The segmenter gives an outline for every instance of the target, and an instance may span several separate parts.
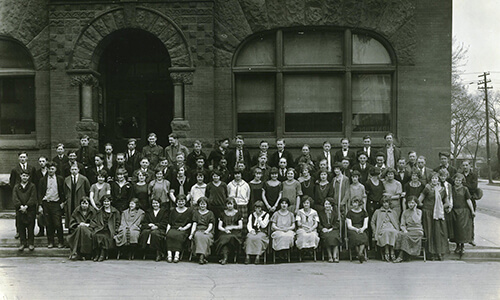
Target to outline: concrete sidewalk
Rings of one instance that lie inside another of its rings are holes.
[[[464,254],[461,259],[500,259],[500,185],[488,185],[486,181],[481,181],[480,186],[484,192],[483,198],[477,202],[478,206],[475,222],[475,240],[476,246],[466,245]],[[34,256],[59,257],[69,256],[69,249],[47,249],[47,237],[42,237],[35,238],[35,251],[31,252],[26,249],[24,252],[18,252],[19,240],[14,239],[15,233],[15,221],[13,212],[0,213],[0,257],[8,257],[23,256],[21,257]],[[450,253],[445,259],[459,259],[458,255],[453,253],[454,245],[450,243]],[[35,233],[37,233],[38,228],[35,228]]]

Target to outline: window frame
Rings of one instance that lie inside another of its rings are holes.
[[[17,78],[31,78],[33,85],[33,103],[35,112],[34,119],[35,128],[32,133],[22,134],[0,134],[0,138],[5,142],[12,140],[30,140],[36,138],[37,126],[37,120],[36,89],[37,91],[36,82],[36,74],[33,56],[26,46],[17,40],[8,36],[0,35],[0,40],[7,41],[16,44],[21,48],[26,56],[30,58],[31,67],[30,69],[24,68],[0,68],[0,79]]]
[[[316,27],[298,27],[282,28],[256,33],[246,38],[238,47],[234,53],[231,66],[232,105],[233,115],[232,129],[234,134],[244,134],[249,137],[283,138],[304,137],[323,137],[327,135],[333,137],[361,137],[367,134],[378,137],[383,136],[386,132],[370,131],[353,131],[352,120],[353,116],[352,103],[352,80],[353,74],[391,74],[391,105],[389,131],[396,134],[397,125],[397,79],[398,69],[397,58],[393,49],[388,41],[377,33],[367,30],[325,26]],[[342,116],[343,123],[341,132],[285,132],[284,82],[283,74],[300,74],[323,73],[339,75],[344,79],[343,89]],[[267,73],[275,74],[275,131],[271,133],[267,132],[238,132],[238,117],[236,93],[236,75],[241,74],[251,74]],[[322,65],[288,66],[284,65],[284,48],[283,33],[289,31],[332,31],[343,32],[343,61],[341,65]],[[266,66],[237,66],[236,62],[241,50],[255,39],[274,34],[275,42],[275,57],[276,65],[272,67]],[[382,44],[392,60],[390,64],[354,64],[352,60],[353,54],[352,37],[355,33],[370,36]]]

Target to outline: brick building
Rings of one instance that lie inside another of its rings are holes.
[[[159,144],[166,146],[169,132],[179,132],[187,146],[198,137],[211,146],[217,138],[243,134],[249,147],[256,147],[261,139],[286,138],[288,147],[298,149],[305,142],[318,149],[327,138],[335,147],[342,136],[350,137],[353,145],[360,145],[365,134],[372,135],[375,146],[381,145],[385,132],[394,132],[404,154],[411,148],[429,157],[429,165],[437,164],[437,151],[449,149],[451,65],[452,1],[412,0],[157,0],[140,1],[82,0],[4,0],[0,4],[0,173],[8,173],[17,160],[17,152],[21,149],[27,150],[33,163],[40,154],[54,156],[54,145],[61,142],[77,148],[79,135],[89,134],[95,144],[111,141],[120,146],[127,137],[134,136],[144,141],[147,133],[153,131],[159,133]]]

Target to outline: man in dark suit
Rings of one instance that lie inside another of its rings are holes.
[[[57,155],[51,159],[57,165],[57,169],[58,175],[62,175],[63,168],[68,164],[69,159],[67,155],[65,153],[64,144],[60,143],[56,146],[56,151]]]
[[[198,157],[202,156],[205,162],[205,166],[203,167],[207,168],[208,167],[206,154],[202,151],[202,145],[201,141],[197,140],[195,140],[193,144],[193,150],[187,155],[186,160],[186,164],[189,169],[194,169],[197,167],[196,164]]]
[[[325,159],[327,162],[327,170],[329,173],[333,173],[334,156],[333,152],[331,150],[331,143],[327,141],[324,141],[322,147],[323,149],[320,155],[318,156],[317,160],[318,164],[321,160]]]
[[[29,174],[29,181],[32,182],[34,181],[35,168],[27,163],[28,157],[27,153],[23,151],[23,152],[18,153],[18,158],[19,162],[11,171],[9,181],[10,188],[13,189],[15,185],[21,181],[21,175],[24,171],[25,172]],[[19,238],[19,233],[16,232],[15,239]],[[16,230],[17,228],[17,223],[16,225]]]
[[[38,160],[39,164],[39,168],[35,171],[34,179],[33,181],[35,184],[37,191],[40,189],[39,185],[42,178],[47,175],[48,171],[47,164],[47,158],[44,156],[40,156]],[[42,213],[37,213],[36,218],[39,229],[38,234],[35,236],[39,237],[44,236],[45,229],[46,223],[44,216]],[[38,212],[38,208],[36,211]]]
[[[84,174],[87,168],[92,166],[94,162],[93,161],[94,157],[97,152],[93,147],[89,146],[89,143],[90,139],[88,135],[83,135],[80,139],[80,147],[78,151],[76,152],[77,156],[77,161],[83,165],[84,167],[85,168],[80,170],[80,173]]]
[[[135,170],[139,168],[140,166],[141,154],[140,152],[136,150],[137,142],[138,141],[134,138],[130,138],[128,141],[127,148],[128,148],[126,153],[125,154],[125,161],[126,159],[125,167],[127,171],[129,176],[131,176]]]
[[[210,153],[208,159],[208,166],[213,170],[218,169],[219,164],[220,160],[224,158],[226,160],[226,164],[227,166],[228,150],[229,142],[229,138],[222,138],[217,141],[217,148],[213,149]]]
[[[334,161],[337,162],[341,163],[343,158],[346,157],[352,162],[356,161],[356,153],[348,147],[350,143],[348,138],[342,138],[341,141],[341,149],[336,152],[334,156]]]
[[[469,160],[464,160],[462,163],[462,169],[459,171],[465,176],[465,182],[463,182],[464,186],[468,188],[471,196],[471,200],[473,205],[474,210],[476,210],[476,200],[479,200],[478,196],[478,177],[476,173],[475,173]],[[470,243],[471,245],[476,246],[474,239],[474,218],[472,219],[473,235],[473,239]]]
[[[40,206],[39,211],[43,213],[47,222],[47,228],[48,248],[53,248],[55,240],[54,235],[57,230],[58,242],[59,242],[58,247],[63,249],[64,245],[62,219],[62,214],[65,200],[64,189],[64,179],[60,176],[56,174],[57,168],[54,162],[50,162],[46,164],[48,169],[47,175],[42,178],[39,183],[38,198]]]
[[[264,155],[269,158],[270,154],[268,151],[269,147],[269,143],[267,141],[263,140],[262,140],[259,145],[259,152],[254,155],[252,159],[252,165],[256,166],[255,165],[259,164],[259,157],[261,157],[261,155]]]
[[[72,150],[71,149],[68,153],[68,162],[64,165],[62,167],[62,172],[60,172],[61,176],[65,178],[70,175],[70,169],[72,165],[77,165],[79,170],[80,170],[80,174],[85,175],[86,175],[85,170],[85,166],[79,162],[77,160],[77,155],[76,151]],[[95,154],[93,157],[95,158]]]
[[[90,191],[90,184],[87,178],[79,173],[78,165],[75,164],[71,166],[70,171],[71,172],[70,176],[66,177],[64,181],[64,189],[65,197],[66,201],[64,202],[65,206],[66,220],[65,224],[68,229],[69,227],[69,221],[73,212],[78,205],[82,197],[89,195]]]
[[[400,157],[398,161],[395,175],[395,179],[400,182],[403,188],[404,188],[405,184],[411,180],[411,172],[407,170],[406,165],[406,160],[404,157]]]
[[[116,164],[116,156],[113,152],[113,146],[111,143],[107,143],[106,145],[105,143],[104,151],[105,151],[103,159],[104,166],[109,170],[113,169],[113,168]]]
[[[449,164],[450,154],[449,152],[439,152],[440,166],[436,167],[433,171],[438,172],[440,171],[438,170],[445,169],[448,171],[449,175],[447,179],[447,181],[454,185],[453,180],[453,179],[456,173],[457,173],[457,169]]]
[[[293,156],[290,152],[285,149],[286,144],[284,139],[277,139],[276,142],[277,151],[272,154],[269,159],[269,165],[272,167],[279,167],[279,162],[282,157],[286,158],[287,162],[287,167],[291,167],[292,168],[294,167],[294,163]]]
[[[125,154],[123,153],[117,153],[116,156],[116,161],[112,168],[109,170],[108,175],[108,181],[113,180],[115,179],[116,175],[116,171],[121,168],[122,168],[126,170],[126,163]],[[127,170],[127,176],[128,174],[129,178],[131,177],[133,172],[129,174]]]
[[[408,152],[408,159],[406,167],[407,170],[411,173],[412,170],[418,166],[416,165],[417,159],[417,155],[416,151],[412,150]]]
[[[428,183],[432,182],[431,181],[433,170],[427,167],[426,166],[426,158],[423,156],[419,156],[417,160],[417,166],[416,170],[419,172],[421,177],[420,180],[424,186]]]
[[[368,158],[367,154],[363,151],[359,151],[358,154],[358,163],[354,164],[352,168],[353,171],[357,170],[361,175],[360,176],[359,180],[361,184],[365,185],[368,179],[369,172],[372,167],[372,165],[371,164],[367,162]]]
[[[239,135],[238,134],[235,138],[235,140],[236,148],[228,153],[227,159],[228,163],[228,167],[230,171],[234,170],[237,166],[238,161],[243,161],[245,165],[249,167],[250,169],[251,163],[251,157],[249,152],[244,146],[244,140],[243,136]]]
[[[374,165],[376,163],[375,158],[376,151],[372,148],[371,143],[371,138],[369,135],[365,135],[363,138],[363,147],[362,151],[363,151],[366,153],[367,157],[367,161],[370,165]]]
[[[94,164],[94,166],[89,168],[88,168],[87,172],[87,176],[86,176],[89,181],[90,185],[91,185],[97,182],[97,177],[99,173],[100,170],[105,170],[108,174],[109,176],[109,169],[107,169],[104,165],[104,155],[100,153],[99,153],[95,155]]]

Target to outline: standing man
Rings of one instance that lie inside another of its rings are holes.
[[[64,245],[62,219],[62,212],[65,200],[64,187],[64,179],[60,176],[56,174],[57,168],[54,162],[47,163],[47,175],[42,178],[39,185],[38,196],[40,206],[39,211],[43,213],[47,222],[46,226],[47,228],[48,248],[53,248],[55,240],[54,236],[57,231],[58,243],[58,247],[63,249]]]
[[[57,154],[52,160],[57,166],[58,175],[62,175],[63,169],[68,163],[69,159],[67,155],[65,153],[64,144],[60,143],[56,146],[56,152]]]
[[[331,150],[331,143],[328,141],[324,141],[322,146],[323,150],[321,154],[320,156],[319,154],[317,161],[319,162],[323,160],[324,158],[327,162],[327,170],[329,173],[333,173],[334,156],[333,152]]]
[[[27,163],[28,157],[27,152],[18,152],[18,158],[19,162],[11,171],[9,180],[9,184],[12,190],[13,188],[14,190],[14,186],[21,181],[21,174],[24,172],[28,173],[30,179],[32,182],[34,178],[35,168]],[[19,234],[20,233],[16,232],[15,239],[19,238]],[[17,229],[17,224],[16,227]]]
[[[349,148],[350,142],[348,138],[342,138],[341,141],[341,149],[336,152],[334,156],[334,161],[340,163],[341,163],[343,158],[345,157],[349,158],[350,161],[354,162],[356,159],[356,153],[352,150]]]
[[[134,138],[130,138],[129,140],[128,138],[127,150],[125,158],[126,160],[125,167],[129,175],[133,174],[134,171],[139,168],[140,165],[141,155],[136,149],[137,144],[137,140]],[[114,173],[113,176],[115,175]]]
[[[75,164],[70,167],[70,176],[67,177],[64,182],[65,203],[66,223],[65,221],[66,228],[70,228],[69,223],[72,213],[78,205],[82,197],[89,196],[90,190],[90,184],[87,178],[79,173],[78,165]]]
[[[169,136],[169,141],[170,145],[165,148],[165,156],[169,161],[172,164],[174,164],[176,157],[177,153],[181,152],[183,153],[185,158],[187,158],[189,154],[189,151],[187,147],[181,144],[180,143],[178,139],[178,135],[172,132]],[[155,163],[151,162],[151,163],[152,168],[156,168],[157,162]],[[201,150],[201,142],[200,144],[200,152]]]
[[[160,146],[156,144],[157,138],[156,134],[154,133],[150,133],[148,137],[148,142],[149,144],[143,147],[142,152],[142,158],[147,158],[149,163],[152,165],[150,166],[156,166],[156,165],[159,161],[159,157],[164,155],[163,154],[163,148]]]
[[[113,169],[116,163],[116,156],[113,152],[113,145],[110,143],[106,143],[105,146],[104,151],[105,149],[104,162],[104,166],[109,170]]]
[[[196,167],[196,162],[199,157],[203,157],[203,158],[205,162],[205,169],[208,165],[207,164],[207,158],[206,154],[202,151],[202,145],[201,141],[197,140],[195,140],[193,144],[193,151],[187,155],[186,160],[186,164],[189,169],[195,169]]]
[[[427,167],[426,166],[426,158],[423,156],[419,156],[417,160],[417,170],[420,174],[421,177],[420,180],[425,187],[426,184],[431,182],[431,177],[433,170]]]
[[[358,154],[358,163],[354,164],[352,168],[353,171],[357,171],[361,174],[359,178],[359,182],[364,185],[366,184],[370,170],[372,167],[372,165],[366,161],[368,161],[368,155],[363,151],[359,151]]]
[[[84,167],[85,168],[79,171],[83,174],[85,174],[86,169],[93,165],[93,162],[95,155],[97,152],[93,147],[89,146],[89,143],[90,139],[88,135],[83,135],[80,140],[80,147],[78,151],[76,152],[77,156],[77,161],[81,163]]]
[[[246,165],[244,166],[250,167],[251,165],[251,157],[249,151],[245,148],[244,144],[245,144],[243,136],[239,135],[238,134],[235,138],[235,140],[236,148],[228,153],[228,158],[227,156],[228,163],[228,167],[231,172],[237,167],[237,162],[242,162]]]
[[[43,177],[47,175],[48,171],[47,164],[47,158],[44,156],[40,156],[38,160],[39,166],[39,170],[38,168],[35,172],[33,183],[34,182],[38,192],[40,186],[40,182]],[[40,237],[44,236],[45,229],[46,223],[44,216],[42,213],[37,213],[36,218],[38,224],[39,230],[37,235],[35,236]],[[38,209],[35,210],[38,212]],[[37,203],[38,205],[38,201],[37,199]]]
[[[440,169],[445,169],[449,172],[449,176],[446,180],[452,184],[453,184],[453,179],[456,173],[457,173],[457,169],[449,164],[450,154],[449,152],[439,152],[440,166],[437,167],[433,170],[438,173]]]
[[[412,150],[408,152],[408,161],[406,167],[406,168],[411,174],[411,171],[415,168],[417,168],[417,152]]]
[[[268,152],[269,147],[269,143],[267,141],[263,140],[262,140],[259,145],[259,152],[255,155],[253,156],[252,161],[252,165],[257,165],[259,162],[259,156],[260,158],[263,153],[266,157],[269,157],[270,154]]]
[[[65,178],[71,174],[70,170],[71,166],[76,165],[77,165],[79,170],[80,170],[80,174],[85,175],[85,169],[84,165],[77,161],[77,152],[71,149],[68,153],[68,162],[64,165],[62,167],[63,170],[60,173],[63,178]],[[94,154],[94,158],[95,160],[95,156]]]
[[[12,199],[16,212],[16,222],[17,230],[20,235],[20,244],[19,251],[23,251],[26,246],[28,246],[30,251],[34,251],[34,231],[37,203],[36,186],[30,181],[30,175],[27,170],[22,170],[20,177],[20,181],[14,186],[12,194]]]
[[[389,168],[396,168],[396,166],[397,162],[401,156],[401,152],[399,148],[397,148],[394,144],[394,138],[392,133],[387,133],[384,138],[386,142],[385,148],[382,150],[386,156],[386,166]]]
[[[375,160],[375,156],[376,152],[374,150],[371,146],[371,138],[369,135],[365,135],[363,138],[363,151],[366,153],[367,157],[367,162],[372,165],[376,164]]]
[[[407,166],[406,161],[404,157],[400,157],[398,161],[395,176],[395,180],[399,181],[401,184],[403,188],[411,179],[411,172],[405,167]]]

